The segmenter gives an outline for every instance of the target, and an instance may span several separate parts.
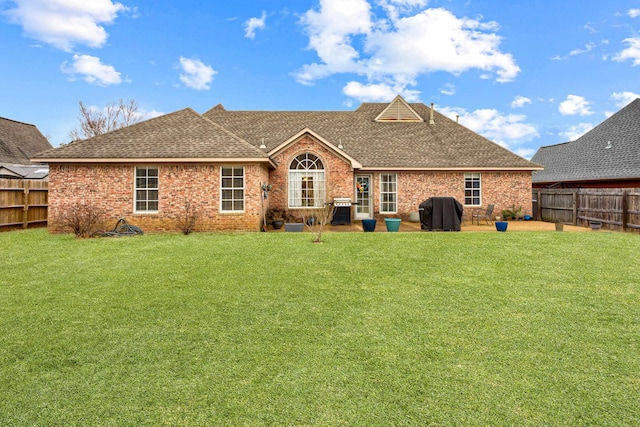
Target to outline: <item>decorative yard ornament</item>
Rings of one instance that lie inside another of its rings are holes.
[[[265,209],[264,200],[268,198],[268,192],[272,190],[272,185],[264,183],[261,183],[261,188],[263,197],[261,199],[261,207],[263,219],[263,222],[262,231],[265,232],[267,231],[267,221]]]

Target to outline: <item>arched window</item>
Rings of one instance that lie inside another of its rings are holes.
[[[303,153],[292,160],[289,170],[289,208],[319,207],[323,207],[325,202],[325,172],[323,163],[318,157],[310,153]]]

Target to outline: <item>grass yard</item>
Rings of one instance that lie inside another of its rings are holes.
[[[640,422],[640,235],[604,232],[410,233],[331,233],[324,236],[325,244],[313,244],[309,233],[173,234],[79,240],[38,229],[0,234],[0,426],[425,426],[639,426]]]

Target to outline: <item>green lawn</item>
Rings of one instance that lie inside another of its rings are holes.
[[[313,244],[309,233],[171,234],[80,240],[68,235],[50,235],[42,229],[0,233],[0,426],[172,426],[176,425],[273,426],[639,426],[640,422],[640,235],[607,232],[407,233],[328,233],[323,244]]]

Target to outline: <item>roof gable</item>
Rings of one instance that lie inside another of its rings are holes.
[[[316,140],[322,144],[328,149],[339,157],[351,164],[354,169],[360,169],[362,166],[357,160],[345,153],[342,148],[340,143],[337,147],[310,129],[305,128],[269,152],[269,156],[273,157],[297,142],[301,138],[306,134],[310,135]]]
[[[399,94],[375,119],[376,122],[422,122],[424,121]]]
[[[0,117],[0,162],[28,165],[30,164],[30,157],[38,153],[53,148],[48,141],[37,128],[36,126]]]
[[[615,179],[628,179],[640,177],[640,98],[635,100],[617,112],[585,134],[574,141],[542,147],[533,156],[532,161],[544,165],[544,170],[533,174],[533,182],[541,183],[545,182],[588,181]]]
[[[39,154],[37,158],[43,158],[50,162],[75,160],[73,161],[139,161],[144,159],[158,161],[163,160],[198,161],[207,160],[211,161],[252,160],[269,161],[267,154],[261,150],[189,108],[145,121],[85,140],[76,141],[64,146]]]

